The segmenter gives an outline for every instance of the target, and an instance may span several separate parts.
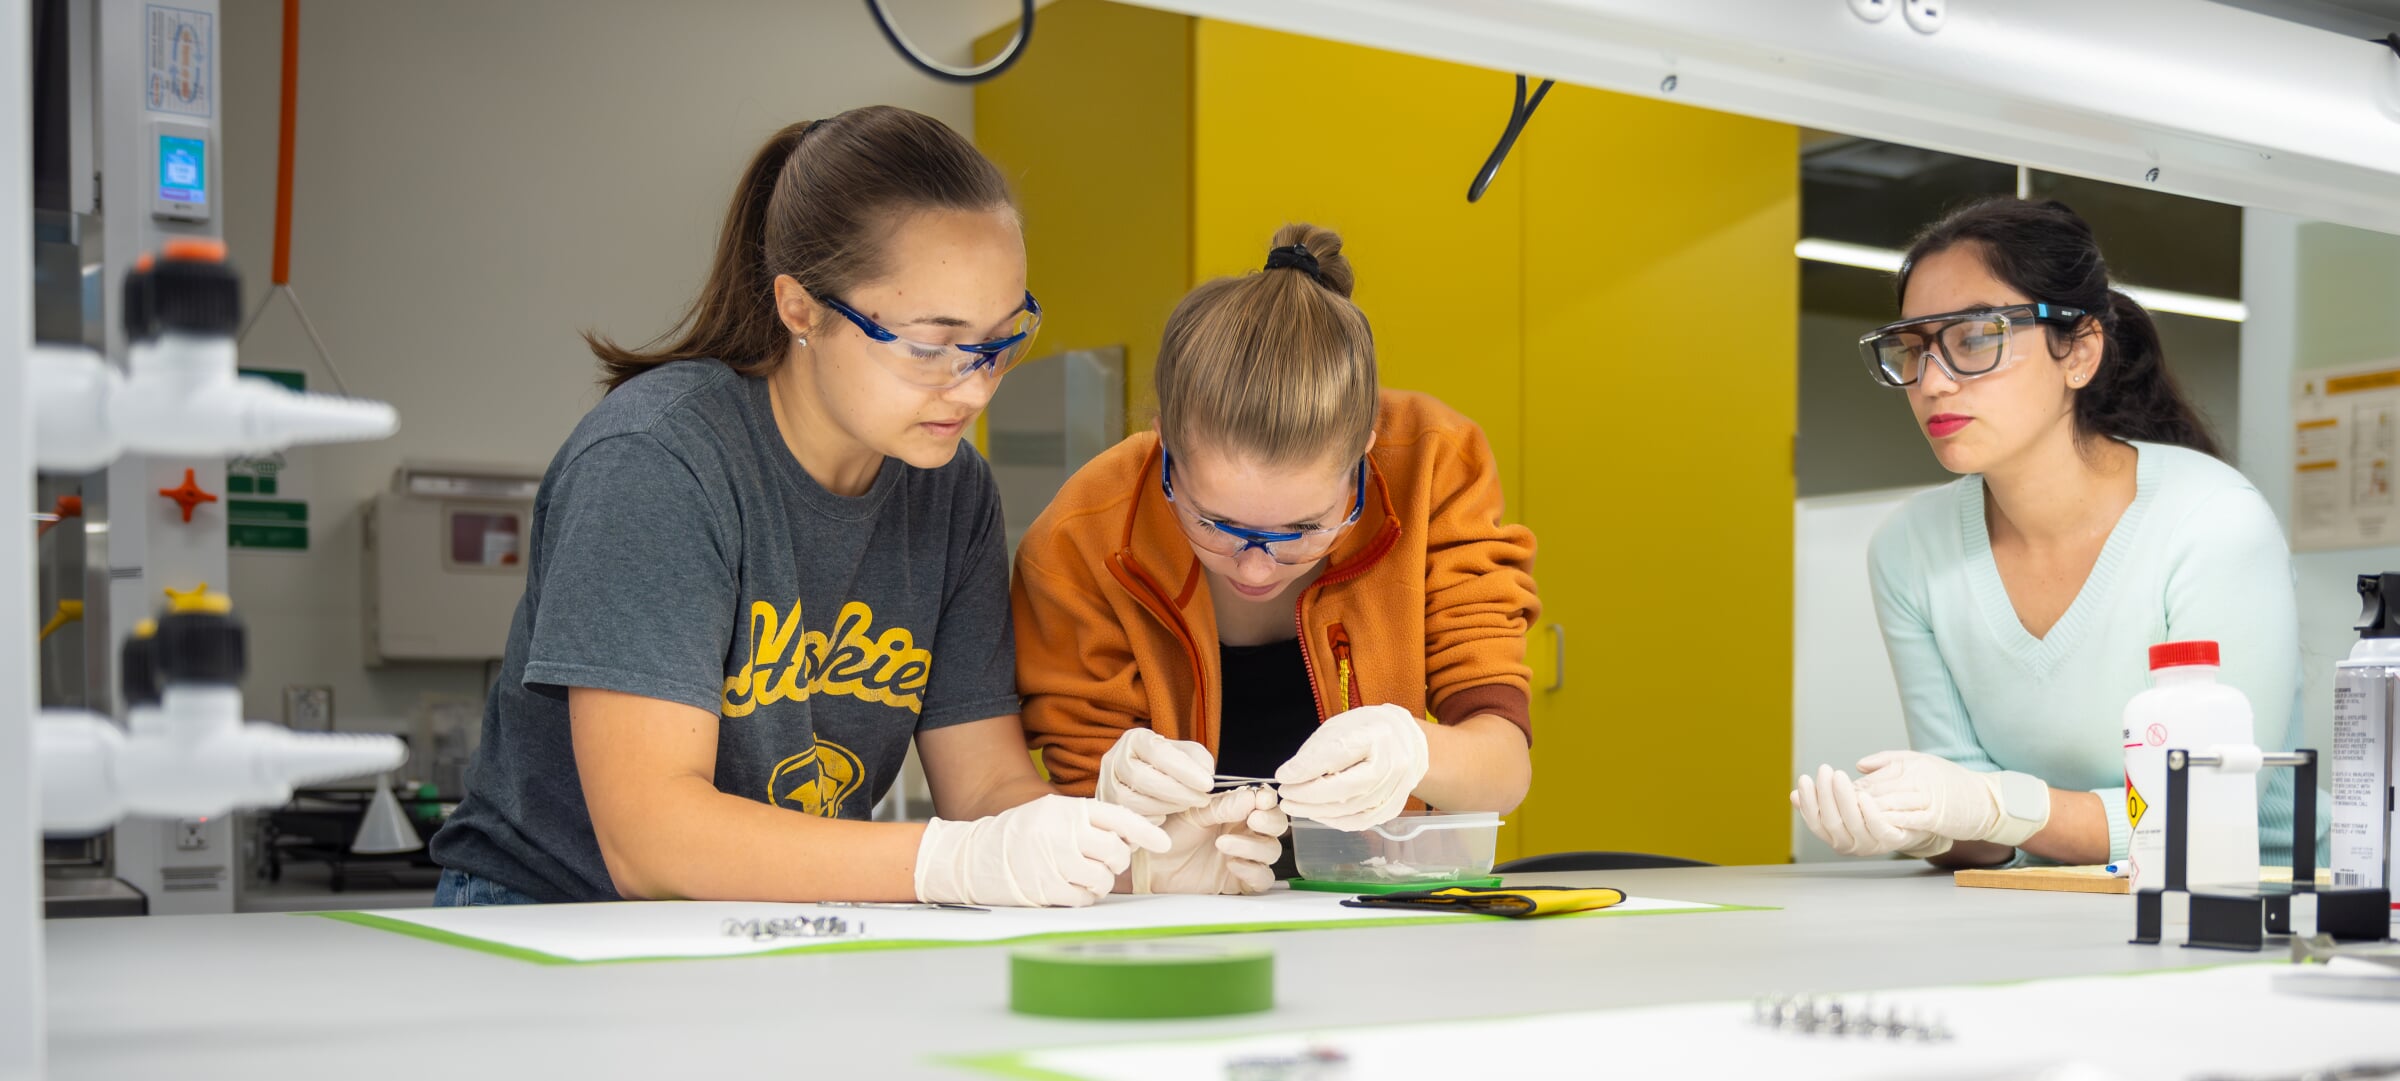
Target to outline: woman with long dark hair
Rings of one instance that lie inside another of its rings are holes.
[[[2100,864],[2126,856],[2131,830],[2124,780],[2121,710],[2145,685],[2147,647],[2164,641],[2206,639],[2219,643],[2223,679],[2249,697],[2261,746],[2285,747],[2298,710],[2300,669],[2293,571],[2281,527],[2254,486],[2216,456],[2215,439],[2175,385],[2150,314],[2115,287],[2090,226],[2062,204],[1999,197],[1958,210],[1922,232],[1897,278],[1902,319],[1863,336],[1862,349],[1875,379],[1903,392],[1936,457],[1961,479],[1910,500],[1875,536],[1868,556],[1878,616],[1900,690],[1911,747],[1864,758],[1857,781],[1829,766],[1799,778],[1792,799],[1809,828],[1845,856],[1898,852],[1950,866],[1987,866],[2029,857],[2069,864]],[[2262,863],[2286,861],[2291,843],[2290,772],[2272,771],[2260,809]]]
[[[753,158],[737,185],[707,281],[679,327],[641,349],[587,335],[610,390],[559,450],[536,495],[526,587],[486,711],[468,798],[432,842],[442,904],[668,899],[916,901],[1011,905],[1088,905],[1110,890],[1135,848],[1168,849],[1164,831],[1123,808],[1054,794],[1025,755],[1015,687],[1004,528],[991,470],[961,437],[1029,346],[1039,320],[1017,214],[1000,171],[959,134],[924,114],[880,105],[783,128]],[[927,824],[868,821],[914,743],[938,814]]]

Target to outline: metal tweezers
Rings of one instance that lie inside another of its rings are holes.
[[[1212,790],[1218,792],[1256,785],[1271,788],[1278,788],[1280,783],[1273,777],[1250,777],[1230,775],[1214,775]]]
[[[992,909],[963,904],[932,902],[883,902],[830,900],[815,902],[819,907],[944,911],[987,913]]]

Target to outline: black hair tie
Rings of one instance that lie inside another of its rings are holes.
[[[1295,244],[1271,249],[1264,269],[1268,271],[1287,268],[1299,270],[1321,286],[1325,284],[1317,258],[1304,246]]]

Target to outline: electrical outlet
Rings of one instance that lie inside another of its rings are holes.
[[[1889,16],[1900,0],[1848,0],[1848,5],[1855,15],[1863,21],[1871,23],[1879,22]]]
[[[208,848],[207,819],[185,819],[176,822],[175,848],[180,851],[200,851]]]
[[[1943,26],[1950,7],[1950,0],[1901,0],[1907,23],[1919,33],[1930,34],[1938,32]]]
[[[329,686],[287,685],[283,688],[284,720],[287,727],[302,731],[330,732],[333,727],[333,688]]]

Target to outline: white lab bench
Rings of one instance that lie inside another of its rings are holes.
[[[1279,1007],[1266,1014],[1203,1021],[1088,1023],[1018,1017],[1006,1009],[1007,948],[983,947],[548,967],[306,915],[260,914],[54,921],[48,925],[52,1078],[421,1078],[429,1075],[636,1078],[783,1075],[829,1078],[973,1078],[931,1057],[1086,1043],[1279,1031],[1325,1026],[1753,998],[1772,992],[1830,992],[2102,974],[2231,962],[2261,956],[2130,945],[2130,897],[1960,888],[1920,863],[1885,862],[1523,876],[1513,881],[1611,886],[1636,894],[1778,910],[1227,935],[1275,950]]]

